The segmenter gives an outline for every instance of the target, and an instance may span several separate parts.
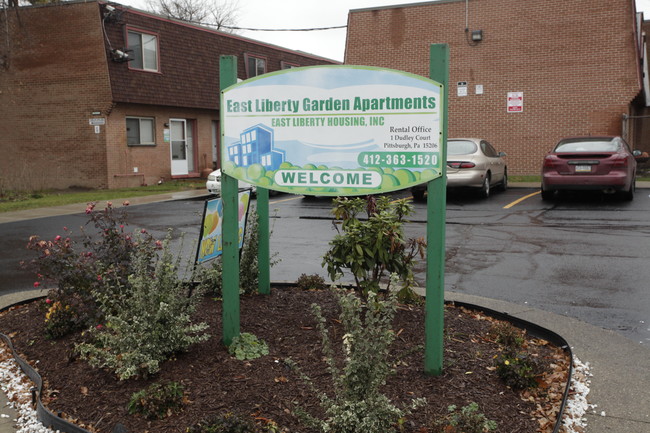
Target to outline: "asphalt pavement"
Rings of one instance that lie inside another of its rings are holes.
[[[650,350],[645,347],[614,332],[596,327],[576,319],[502,301],[447,291],[445,295],[446,300],[464,302],[501,312],[536,324],[560,335],[571,345],[574,356],[589,367],[591,373],[588,398],[589,408],[584,416],[587,433],[650,433],[650,411],[647,406],[650,401]],[[0,223],[73,213],[85,212],[85,203],[48,208],[0,214]],[[206,194],[203,190],[197,190],[137,198],[125,198],[132,205],[162,201],[186,199]],[[0,415],[9,415],[0,417],[0,433],[14,433],[18,430],[14,426],[16,415],[8,405],[6,396],[0,392]],[[0,295],[0,308],[41,295],[39,290]],[[510,187],[537,187],[537,184],[510,184]],[[637,188],[650,188],[650,182],[637,182]],[[115,199],[112,203],[119,205],[125,200]]]

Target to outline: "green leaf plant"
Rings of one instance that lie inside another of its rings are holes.
[[[380,390],[394,370],[390,362],[389,348],[395,337],[391,327],[397,304],[396,294],[392,293],[388,294],[385,300],[380,299],[374,292],[370,292],[365,302],[355,293],[338,294],[341,311],[340,320],[343,327],[342,346],[344,363],[342,367],[338,365],[326,325],[327,321],[317,304],[312,307],[322,339],[322,346],[327,365],[327,369],[333,380],[334,395],[330,396],[316,387],[308,376],[301,371],[298,365],[291,360],[286,360],[287,364],[293,368],[319,398],[321,406],[324,411],[324,419],[318,419],[298,407],[296,414],[310,427],[320,432],[355,433],[392,433],[415,408],[426,404],[426,399],[414,399],[408,408],[400,408],[393,404]]]
[[[338,233],[330,243],[330,249],[326,252],[322,263],[327,269],[329,275],[334,281],[347,270],[352,274],[358,290],[366,296],[370,291],[377,293],[383,280],[386,284],[386,290],[390,289],[390,281],[387,277],[392,274],[396,274],[406,290],[413,285],[413,274],[412,270],[416,256],[425,257],[426,241],[422,238],[405,240],[403,225],[406,217],[413,212],[413,206],[406,200],[390,201],[389,197],[368,196],[364,198],[335,198],[333,213],[340,224],[335,225]],[[358,215],[365,211],[367,218],[361,219]]]

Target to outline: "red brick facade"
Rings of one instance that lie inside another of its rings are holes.
[[[632,102],[641,90],[640,54],[637,49],[634,0],[443,0],[402,6],[352,10],[349,14],[345,63],[370,65],[403,70],[425,76],[429,74],[429,44],[446,43],[450,48],[449,108],[449,137],[467,136],[485,138],[506,154],[511,174],[538,174],[544,154],[562,137],[571,135],[622,134],[622,116],[633,112]],[[507,113],[508,92],[523,92],[523,113]],[[482,30],[482,41],[471,42],[471,30]],[[467,96],[459,96],[459,82],[467,82]],[[482,85],[482,94],[476,91]]]
[[[219,120],[219,56],[224,55],[238,56],[238,76],[245,80],[244,55],[253,54],[266,60],[267,72],[279,70],[283,63],[304,66],[335,63],[326,59],[199,27],[192,26],[114,4],[120,14],[114,19],[105,20],[105,3],[91,1],[58,3],[42,6],[13,8],[0,15],[0,152],[0,189],[36,190],[49,188],[88,187],[111,188],[153,183],[171,178],[170,144],[166,134],[171,119],[183,119],[193,125],[192,156],[187,177],[198,177],[204,170],[213,168],[212,125]],[[155,72],[135,70],[127,63],[113,62],[110,49],[125,49],[128,45],[126,37],[128,28],[156,35],[158,42],[159,70]],[[127,146],[126,116],[153,118],[156,144],[147,146]],[[91,125],[91,119],[101,125]]]

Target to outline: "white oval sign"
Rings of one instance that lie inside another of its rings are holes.
[[[235,178],[265,188],[299,194],[340,196],[373,194],[398,190],[429,181],[441,176],[441,116],[443,106],[441,85],[427,78],[395,70],[343,65],[295,68],[268,74],[236,84],[221,92],[222,141],[222,171]]]

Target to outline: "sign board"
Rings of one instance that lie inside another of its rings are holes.
[[[89,118],[89,125],[94,126],[98,126],[105,125],[106,123],[106,119],[102,117],[98,118]]]
[[[206,200],[203,217],[203,221],[196,261],[198,263],[202,263],[217,257],[223,253],[222,241],[223,203],[221,198],[211,200]],[[238,213],[239,221],[239,249],[242,249],[251,192],[249,189],[248,191],[240,192],[238,196],[239,209]]]
[[[514,113],[523,112],[523,92],[508,92],[507,97],[507,113]]]
[[[222,141],[222,171],[232,177],[264,188],[299,194],[324,195],[366,195],[403,189],[441,176],[441,114],[443,110],[442,85],[424,77],[399,71],[369,67],[337,65],[294,68],[263,75],[228,87],[221,95]]]

